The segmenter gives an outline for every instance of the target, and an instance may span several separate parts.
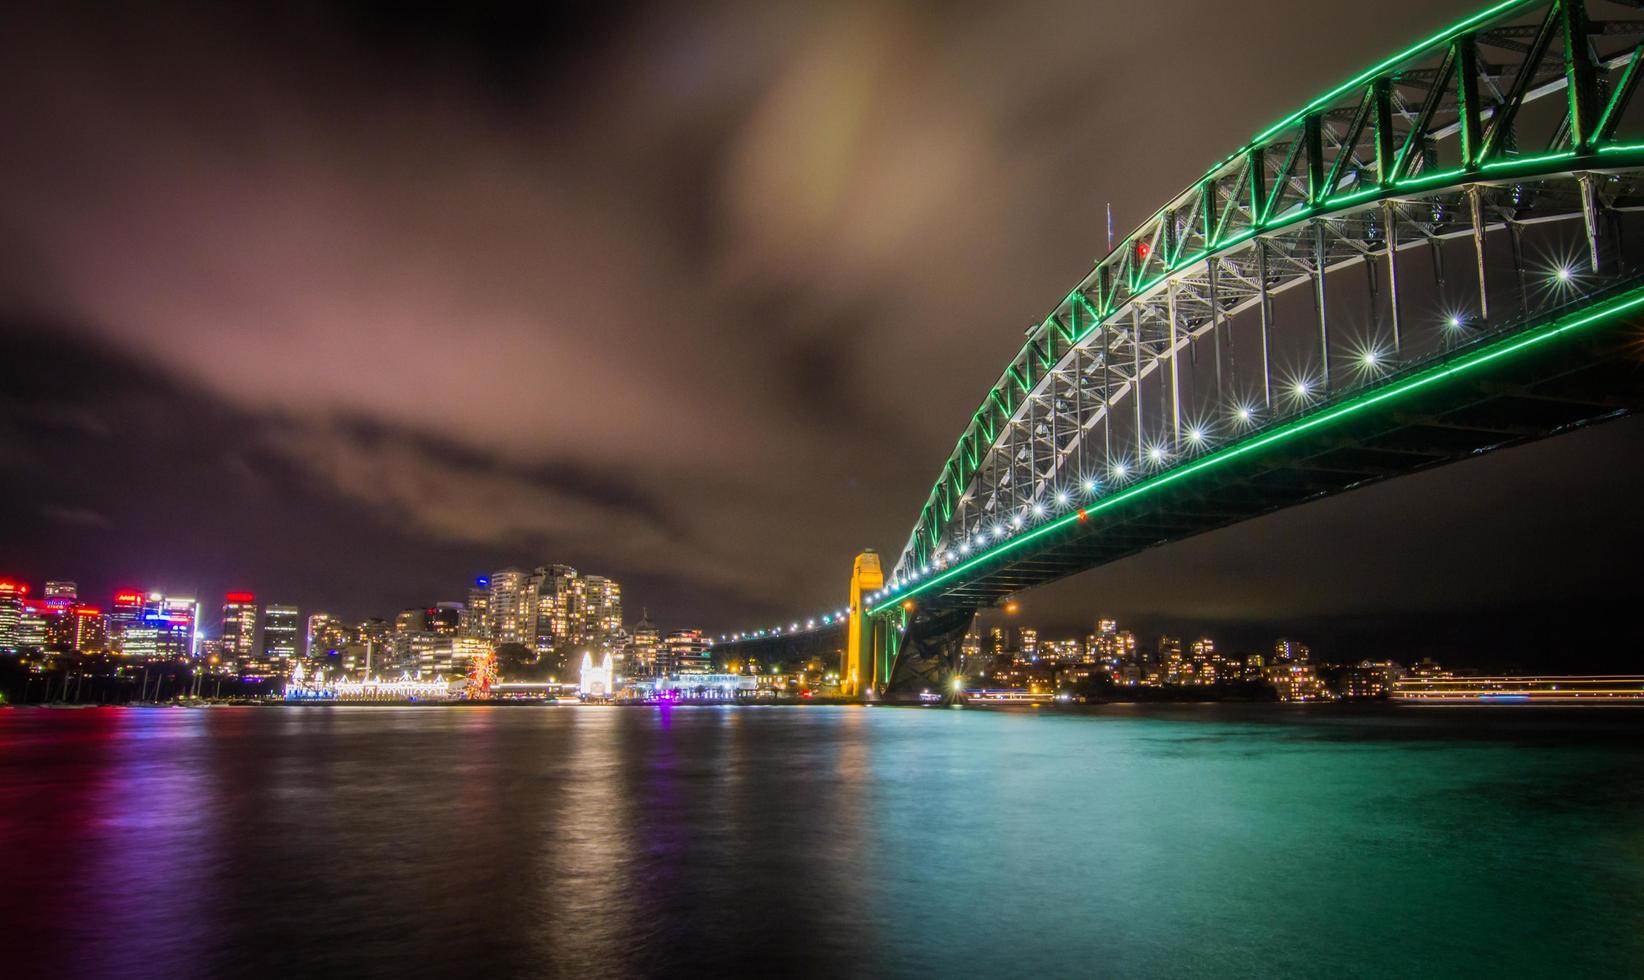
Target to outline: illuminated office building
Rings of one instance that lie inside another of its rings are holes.
[[[120,602],[129,593],[117,594],[116,608],[118,621],[123,623],[122,651],[128,655],[177,659],[186,659],[195,655],[197,648],[197,601],[192,598],[168,597],[158,592],[150,592],[141,601],[140,610],[133,604]]]
[[[0,580],[0,649],[14,649],[22,646],[19,637],[20,624],[23,612],[23,604],[28,592],[28,585],[8,580]]]
[[[101,610],[93,607],[76,605],[73,609],[71,618],[73,626],[72,639],[73,649],[83,653],[107,650],[107,629],[106,618]]]
[[[108,620],[109,639],[112,646],[121,652],[125,652],[124,632],[130,626],[140,621],[145,596],[140,590],[124,589],[115,592],[112,598]]]
[[[254,594],[249,592],[230,592],[225,594],[221,620],[221,657],[224,663],[240,670],[248,667],[254,656],[258,611]]]
[[[474,586],[469,589],[468,598],[464,611],[462,631],[465,635],[476,637],[493,638],[490,616],[490,577],[482,576],[475,580]]]
[[[674,677],[713,674],[711,644],[700,630],[688,629],[669,632],[665,641],[661,658],[662,676]]]
[[[47,647],[49,640],[49,629],[57,612],[56,608],[39,599],[24,599],[22,603],[15,636],[17,649],[43,650]]]
[[[282,676],[289,673],[292,663],[297,659],[299,650],[299,611],[296,606],[270,603],[264,609],[262,620],[262,636],[260,662],[265,671]]]

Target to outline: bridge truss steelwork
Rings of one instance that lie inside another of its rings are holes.
[[[1644,61],[1644,4],[1605,0],[1509,0],[1478,13],[1353,78],[1263,131],[1140,224],[1040,321],[975,414],[946,462],[884,591],[868,598],[875,614],[978,605],[1149,546],[1302,500],[1635,409],[1636,384],[1601,372],[1617,348],[1552,349],[1597,324],[1629,316],[1644,303],[1636,255],[1644,223],[1644,100],[1633,99]],[[1182,507],[1136,509],[1144,497],[1199,473],[1214,476],[1214,494],[1171,494]],[[1548,356],[1526,373],[1515,355],[1540,347]]]

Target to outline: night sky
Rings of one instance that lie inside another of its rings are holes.
[[[1033,321],[1105,251],[1105,205],[1122,233],[1253,133],[1344,77],[1473,9],[1475,3],[1387,0],[1376,5],[1273,0],[1249,17],[1210,3],[1113,4],[1049,0],[1009,4],[767,3],[517,6],[382,4],[7,4],[0,26],[0,576],[76,579],[94,597],[128,585],[216,597],[231,587],[355,618],[462,596],[474,574],[557,561],[621,580],[633,620],[645,605],[663,625],[736,630],[840,605],[856,551],[898,552],[955,438]],[[1143,630],[1207,630],[1231,646],[1297,635],[1328,656],[1428,653],[1456,661],[1633,665],[1641,633],[1632,615],[1644,524],[1635,517],[1644,424],[1630,420],[1333,498],[1146,554],[1028,595],[1020,621],[1072,633],[1101,612]]]

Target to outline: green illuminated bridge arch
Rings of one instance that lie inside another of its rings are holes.
[[[1598,0],[1511,0],[1490,7],[1360,73],[1265,129],[1144,220],[1039,319],[965,428],[926,499],[882,591],[865,596],[864,609],[879,623],[874,672],[879,684],[932,680],[906,648],[918,645],[918,627],[1152,546],[1324,495],[1633,411],[1644,399],[1630,328],[1644,316],[1644,100],[1633,99],[1644,59],[1644,21],[1636,4]]]

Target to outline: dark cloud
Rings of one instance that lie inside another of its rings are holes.
[[[93,510],[81,507],[54,505],[45,505],[40,508],[40,513],[49,520],[60,524],[78,527],[97,528],[109,528],[111,524],[107,517]]]
[[[565,560],[625,578],[632,597],[671,619],[727,628],[837,604],[851,556],[864,545],[895,553],[960,427],[1033,320],[1104,250],[1106,205],[1125,227],[1271,119],[1470,5],[1391,0],[1366,19],[1357,5],[1279,0],[1244,18],[1201,4],[1111,5],[1045,0],[1024,4],[291,4],[12,4],[0,17],[0,123],[12,136],[0,161],[0,302],[7,364],[32,366],[3,397],[9,496],[108,518],[92,542],[48,520],[6,536],[7,571],[183,581],[206,592],[235,583],[361,614],[458,594],[467,575],[509,563]],[[1289,601],[1281,557],[1258,603],[1238,559],[1268,532],[1238,531],[1230,552],[1213,538],[1128,566],[1183,582],[1182,600],[1125,599],[1137,616],[1177,610],[1225,620],[1341,612],[1338,600],[1306,591]],[[1093,585],[1080,585],[1045,615],[1082,620]],[[1314,527],[1306,513],[1265,527]]]

